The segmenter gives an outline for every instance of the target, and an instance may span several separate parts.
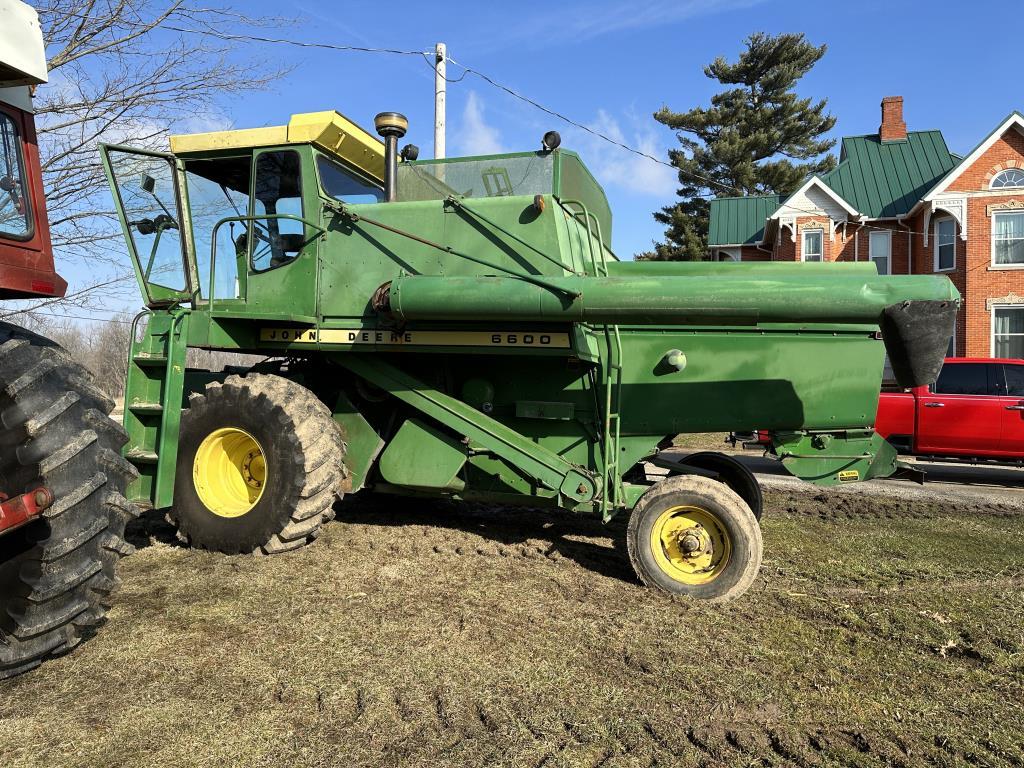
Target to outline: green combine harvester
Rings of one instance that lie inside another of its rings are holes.
[[[396,148],[408,125],[398,113],[381,113],[374,122],[383,142],[334,111],[294,116],[286,126],[171,137],[171,155],[104,145],[102,155],[146,306],[134,325],[124,420],[130,439],[124,455],[142,474],[128,489],[133,502],[168,511],[182,539],[196,546],[232,553],[288,551],[315,539],[340,497],[358,491],[553,507],[610,518],[627,511],[629,556],[641,581],[669,592],[711,599],[732,599],[751,585],[761,563],[760,492],[752,475],[733,458],[706,452],[673,460],[660,454],[678,433],[770,429],[775,454],[792,474],[824,486],[901,472],[894,450],[872,431],[885,354],[905,387],[935,380],[960,298],[946,277],[879,277],[873,264],[619,262],[609,248],[613,223],[604,193],[576,154],[559,148],[557,133],[546,134],[541,151],[417,162],[415,147]],[[186,368],[186,351],[191,348],[259,354],[267,359],[247,370],[213,372]],[[667,480],[649,476],[652,465],[668,471]]]

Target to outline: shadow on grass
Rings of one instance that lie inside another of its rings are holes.
[[[629,562],[625,542],[625,515],[604,526],[598,518],[561,511],[521,507],[367,494],[345,499],[337,507],[336,522],[384,527],[429,526],[441,530],[460,531],[478,536],[506,547],[538,546],[537,554],[553,558],[564,557],[595,573],[630,583],[638,582]],[[611,545],[586,539],[612,539]]]
[[[556,510],[368,494],[360,494],[345,499],[336,505],[335,523],[387,528],[421,526],[476,535],[504,547],[535,547],[534,554],[554,559],[564,557],[597,574],[631,583],[638,582],[629,562],[625,542],[626,516],[621,516],[605,526],[598,518]],[[147,510],[126,527],[126,540],[138,549],[160,544],[176,547],[185,546],[177,540],[175,527],[166,521],[164,510]],[[610,539],[612,543],[594,541]]]

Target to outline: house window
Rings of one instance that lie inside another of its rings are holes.
[[[1005,265],[1024,266],[1024,212],[994,212],[993,217],[992,252],[994,265]]]
[[[1024,306],[993,307],[992,322],[992,356],[1000,358],[1024,358]]]
[[[1024,187],[1024,170],[1012,168],[1000,172],[993,177],[990,183],[990,189],[1011,188],[1017,188]]]
[[[873,231],[869,233],[869,257],[871,261],[875,263],[879,275],[890,275],[891,236],[891,232],[887,231]]]
[[[802,234],[802,261],[809,262],[818,262],[822,261],[823,246],[823,230],[819,229],[813,230],[804,230]]]
[[[936,219],[934,237],[934,271],[949,271],[955,269],[955,247],[956,221],[951,217]]]

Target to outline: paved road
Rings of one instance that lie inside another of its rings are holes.
[[[925,484],[921,486],[909,480],[874,480],[831,489],[837,493],[867,493],[917,499],[955,499],[959,501],[1009,504],[1024,507],[1024,469],[1009,467],[994,467],[979,465],[962,465],[933,462],[915,462],[926,474]],[[775,458],[765,457],[758,451],[722,450],[739,459],[753,471],[763,485],[769,487],[804,488],[810,492],[816,487],[793,478]],[[674,454],[680,457],[686,453]]]

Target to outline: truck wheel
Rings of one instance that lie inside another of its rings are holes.
[[[718,480],[733,490],[745,501],[758,521],[762,518],[763,506],[763,494],[754,474],[742,463],[732,456],[719,452],[708,451],[692,454],[680,460],[682,464],[718,473]]]
[[[749,588],[758,573],[762,555],[762,540],[758,523],[747,504],[733,491],[722,483],[703,477],[683,475],[671,477],[655,485],[642,496],[632,511],[627,528],[627,547],[634,570],[644,584],[674,594],[715,601],[725,601],[737,598]]]
[[[34,668],[48,656],[66,652],[93,633],[104,620],[109,597],[119,582],[115,572],[118,560],[133,549],[124,540],[125,524],[140,511],[125,499],[124,490],[138,472],[118,453],[128,438],[123,429],[108,417],[114,403],[93,383],[91,375],[54,342],[11,325],[0,323],[0,490],[12,497],[41,486],[49,489],[55,500],[39,517],[0,536],[0,679]]]
[[[179,528],[179,538],[193,546],[228,553],[276,553],[298,548],[317,536],[321,525],[334,517],[333,503],[340,498],[347,473],[343,461],[345,447],[340,430],[327,407],[308,389],[285,378],[267,374],[250,374],[243,376],[231,375],[222,383],[210,383],[203,394],[194,394],[181,418],[174,502],[168,518]]]

